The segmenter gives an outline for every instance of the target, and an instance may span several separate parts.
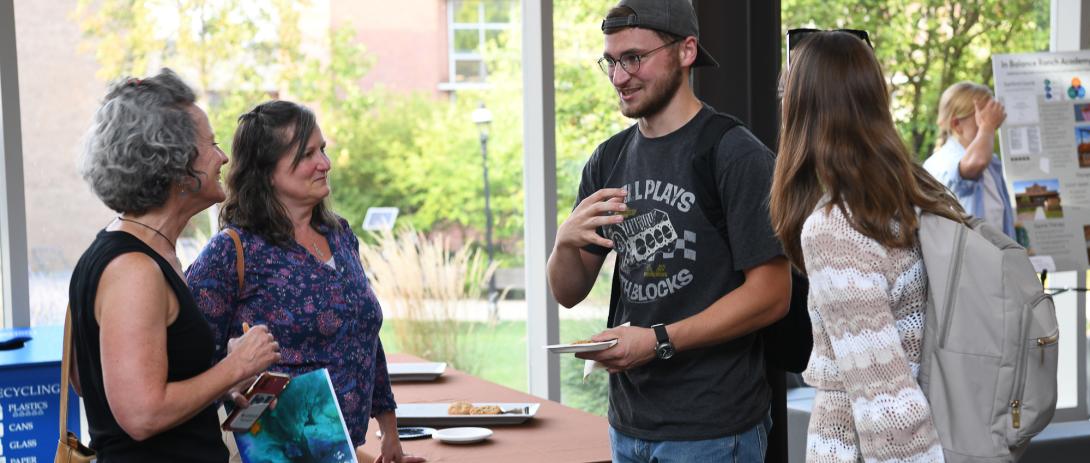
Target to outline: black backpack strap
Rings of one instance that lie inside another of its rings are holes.
[[[615,134],[605,141],[601,146],[596,173],[599,177],[595,179],[598,187],[602,188],[619,164],[620,159],[623,153],[623,149],[634,134],[637,128],[637,124],[633,124],[624,130]]]
[[[599,186],[604,186],[605,181],[610,178],[619,163],[623,148],[627,145],[629,140],[634,134],[638,124],[634,124],[626,129],[610,137],[602,146],[599,156],[599,175],[605,174],[597,180]],[[607,317],[607,327],[616,326],[614,318],[617,313],[621,300],[621,288],[619,276],[620,265],[619,258],[615,263],[613,273],[611,293],[609,307],[609,313]]]
[[[693,186],[697,197],[697,202],[705,216],[715,227],[722,236],[726,236],[726,220],[717,186],[717,148],[724,135],[730,130],[738,126],[745,126],[742,122],[732,116],[721,113],[715,113],[706,123],[694,147],[693,170],[697,179]]]
[[[617,325],[614,320],[614,318],[619,311],[619,307],[621,300],[621,287],[619,275],[620,269],[620,261],[619,258],[615,260],[615,265],[613,270],[613,274],[611,292],[609,307],[609,312],[607,316],[607,328],[611,328]]]
[[[806,367],[812,350],[813,340],[807,305],[808,290],[809,286],[807,278],[792,270],[792,287],[788,313],[785,317],[760,331],[765,350],[765,356],[773,366],[789,372],[801,373]],[[697,203],[707,219],[726,240],[727,235],[726,218],[717,186],[717,146],[723,135],[732,128],[743,124],[731,116],[717,113],[706,125],[696,146],[693,168],[697,180],[693,186],[697,197]]]

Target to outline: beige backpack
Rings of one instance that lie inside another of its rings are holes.
[[[934,420],[947,462],[1015,462],[1031,439],[1051,421],[1056,407],[1058,330],[1054,304],[1042,285],[1023,248],[1001,232],[977,219],[969,227],[942,217],[926,213],[921,216],[919,234],[921,250],[928,277],[929,292],[919,382],[931,405]]]

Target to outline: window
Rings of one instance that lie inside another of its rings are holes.
[[[806,27],[825,29],[847,28],[868,30],[879,62],[892,85],[892,106],[895,122],[910,151],[920,160],[926,159],[934,150],[938,130],[934,120],[937,103],[944,80],[935,76],[942,76],[950,82],[969,80],[992,86],[990,57],[994,54],[1047,51],[1049,46],[1049,2],[1029,2],[998,8],[999,2],[975,3],[971,6],[949,3],[934,4],[921,1],[887,0],[865,4],[848,0],[783,0],[781,7],[781,38],[788,29]],[[951,40],[955,37],[974,37],[970,40]]]
[[[604,38],[599,24],[612,3],[597,3],[572,0],[555,0],[553,6],[553,38],[555,85],[555,105],[557,209],[561,217],[558,224],[567,218],[574,205],[584,164],[597,145],[632,123],[617,108],[617,97],[608,79],[595,64],[601,56]],[[587,339],[605,329],[612,286],[615,253],[611,253],[602,266],[593,288],[584,300],[571,309],[559,309],[559,343]],[[600,369],[583,379],[584,362],[569,354],[560,357],[560,385],[562,402],[566,405],[604,416],[608,406],[608,374]]]
[[[864,29],[870,31],[875,52],[891,84],[893,113],[896,125],[909,148],[921,162],[934,152],[936,141],[936,106],[945,84],[934,76],[944,76],[946,84],[968,79],[994,88],[991,57],[996,54],[1045,52],[1050,48],[1049,38],[1073,36],[1050,17],[1064,15],[1063,8],[1078,2],[1045,1],[1018,3],[988,1],[973,3],[886,0],[867,4],[846,0],[783,0],[781,18],[783,31],[799,27]],[[1079,390],[1078,383],[1087,380],[1079,377],[1079,343],[1069,342],[1060,347],[1057,421],[1084,419],[1086,390]],[[1087,326],[1078,326],[1077,310],[1079,298],[1070,291],[1054,297],[1062,338],[1086,343]],[[1053,288],[1082,286],[1078,272],[1049,273],[1049,285]],[[951,40],[955,37],[972,37],[972,40]],[[1080,28],[1076,20],[1073,30]],[[1074,49],[1068,44],[1062,48]]]
[[[29,270],[29,316],[31,326],[63,324],[68,294],[68,282],[75,263],[99,230],[108,223],[113,214],[91,192],[76,170],[80,143],[98,103],[105,93],[106,82],[94,77],[98,67],[93,57],[79,51],[80,36],[76,23],[57,19],[69,17],[72,6],[61,2],[14,2],[15,29],[19,76],[26,220],[26,264]],[[42,53],[42,44],[48,44],[49,53]]]
[[[6,284],[4,283],[3,266],[4,265],[0,264],[0,328],[5,328],[7,317],[6,309],[7,310],[5,298],[5,293],[4,293]],[[4,256],[4,251],[3,247],[0,247],[0,262],[3,262]],[[0,234],[5,233],[5,231],[0,227]],[[0,238],[0,242],[4,242],[2,238]]]
[[[487,159],[495,259],[504,270],[522,267],[521,124],[522,100],[515,84],[493,89],[464,87],[456,100],[434,91],[438,82],[448,80],[481,86],[488,68],[493,82],[522,82],[517,63],[486,66],[485,51],[504,44],[518,1],[409,2],[395,13],[387,8],[377,18],[369,12],[384,5],[380,0],[334,0],[306,5],[264,0],[243,6],[229,2],[187,3],[117,0],[96,1],[73,14],[71,2],[53,1],[15,3],[22,115],[29,268],[31,325],[61,324],[72,269],[95,235],[115,217],[91,192],[77,171],[78,146],[111,80],[127,75],[146,76],[167,65],[194,87],[227,156],[239,114],[277,95],[309,102],[329,143],[333,210],[352,225],[365,249],[381,249],[383,242],[363,229],[367,210],[373,206],[400,210],[395,225],[412,225],[421,233],[419,242],[411,235],[401,243],[427,242],[432,258],[454,266],[446,256],[462,248],[484,259],[485,211],[483,160]],[[372,279],[385,313],[382,339],[387,354],[411,353],[514,388],[526,390],[525,322],[517,318],[525,306],[516,290],[499,303],[500,324],[483,320],[487,305],[481,284],[452,284],[468,293],[428,306],[411,302],[431,297],[424,283],[400,294],[393,283],[381,288],[376,277]],[[216,228],[214,212],[195,216],[176,244],[184,268],[192,261]],[[470,114],[483,102],[495,114],[485,152]],[[114,20],[117,9],[143,8],[147,15],[126,16],[106,29],[97,25]],[[420,50],[429,54],[424,65],[396,58]],[[412,263],[423,270],[437,268],[418,256]],[[389,91],[371,91],[360,82],[366,80]],[[427,337],[438,327],[445,337]],[[158,35],[131,32],[154,29]],[[411,42],[389,37],[413,37]]]
[[[7,208],[5,204],[0,204],[0,329],[8,328],[7,300],[5,300],[6,282],[4,279],[4,271],[6,250],[4,245],[5,241],[4,237],[7,233]],[[0,164],[0,182],[6,185],[8,181],[5,172],[5,167]],[[3,117],[3,101],[0,97],[0,123],[2,123]],[[7,196],[6,192],[0,192],[0,201],[6,201]],[[3,146],[0,146],[0,159],[5,155]]]
[[[511,28],[515,3],[511,0],[451,0],[448,5],[448,39],[449,73],[448,82],[440,86],[444,89],[453,89],[479,86],[486,83],[488,74],[485,57],[485,52],[488,46],[495,46],[500,35]]]

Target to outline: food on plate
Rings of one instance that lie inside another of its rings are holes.
[[[570,343],[571,344],[575,345],[576,344],[587,344],[594,343],[597,341],[589,340],[577,340]]]
[[[502,414],[502,410],[499,406],[491,405],[484,405],[486,406],[473,407],[470,412],[471,415],[497,415]]]
[[[473,409],[473,405],[469,402],[465,401],[457,401],[448,406],[448,414],[453,415],[469,415]]]
[[[502,414],[502,410],[499,406],[493,405],[489,405],[475,406],[471,403],[467,401],[457,401],[448,406],[448,415],[497,415]]]

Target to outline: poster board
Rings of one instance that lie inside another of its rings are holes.
[[[999,132],[999,146],[1008,192],[1014,203],[1016,238],[1029,252],[1037,270],[1047,269],[1050,273],[1048,284],[1050,288],[1086,287],[1090,259],[1090,87],[1090,51],[1059,52],[992,55],[996,97],[1005,105],[1007,117]],[[1054,296],[1060,330],[1060,338],[1056,422],[1087,419],[1086,374],[1085,314],[1086,296],[1084,292],[1068,291]]]
[[[1000,129],[1000,143],[1004,172],[1014,205],[1017,239],[1033,256],[1038,269],[1046,268],[1051,272],[1090,269],[1090,88],[1090,51],[993,55],[996,97],[1006,106],[1007,119]]]

